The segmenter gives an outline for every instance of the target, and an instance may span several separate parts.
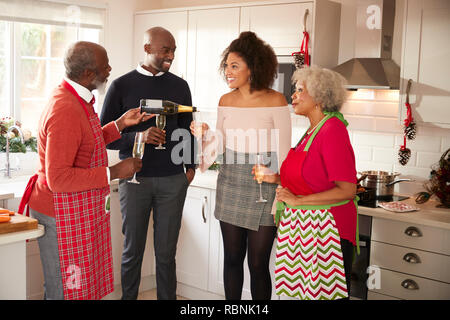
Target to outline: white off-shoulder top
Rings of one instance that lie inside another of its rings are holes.
[[[202,154],[199,166],[200,170],[203,172],[212,164],[218,155],[224,152],[225,148],[241,153],[255,153],[276,152],[278,159],[278,169],[286,157],[291,145],[291,118],[288,106],[266,107],[239,107],[219,106],[218,109],[216,131],[209,130],[204,136],[202,144]]]

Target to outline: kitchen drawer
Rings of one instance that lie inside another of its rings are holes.
[[[439,253],[447,255],[450,255],[450,230],[443,229],[415,224],[378,218],[373,218],[372,225],[372,240],[412,248]]]
[[[400,300],[400,299],[393,297],[382,294],[377,293],[369,290],[367,294],[367,300]]]
[[[401,299],[412,300],[446,300],[450,299],[450,284],[427,279],[382,269],[380,271],[380,289],[371,289],[371,291]],[[410,289],[404,288],[402,284],[407,284],[416,288],[414,289]]]
[[[370,265],[375,265],[389,270],[396,271],[445,282],[450,283],[450,256],[428,252],[372,241],[371,246]],[[414,263],[414,259],[420,261],[419,263]]]

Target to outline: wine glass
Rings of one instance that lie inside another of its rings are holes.
[[[204,122],[203,118],[203,114],[200,112],[195,112],[192,114],[193,118],[193,135],[195,136],[197,144],[196,142],[195,146],[197,147],[196,154],[198,158],[198,162],[195,162],[199,164],[204,160],[202,159],[203,153],[203,146],[202,142],[203,138],[203,133],[204,135],[203,128]]]
[[[264,203],[268,201],[262,197],[262,190],[261,185],[263,181],[264,177],[263,155],[258,154],[256,157],[255,175],[257,182],[259,185],[259,199],[255,201],[258,203]]]
[[[162,114],[157,114],[156,117],[156,126],[161,130],[163,130],[165,128],[166,124],[166,115]],[[160,142],[159,145],[154,148],[160,150],[164,150],[166,149]]]
[[[199,140],[201,140],[203,136],[204,132],[203,131],[203,125],[204,121],[203,117],[203,113],[199,112],[196,112],[192,113],[194,125],[194,136]]]
[[[134,158],[138,158],[142,159],[144,154],[145,146],[145,132],[136,132],[135,138],[132,155]],[[132,180],[127,181],[130,183],[140,184],[140,183],[136,178],[136,171]]]

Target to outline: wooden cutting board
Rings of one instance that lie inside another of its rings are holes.
[[[7,222],[0,223],[0,234],[10,233],[12,232],[28,230],[37,229],[38,227],[38,222],[36,219],[21,215],[22,214],[16,214],[12,216],[11,215],[11,220]]]

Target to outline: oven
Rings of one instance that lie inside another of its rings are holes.
[[[277,56],[278,64],[278,71],[276,79],[274,80],[274,84],[272,85],[272,89],[276,90],[284,95],[288,103],[291,104],[291,96],[295,91],[295,87],[292,83],[292,76],[296,69],[294,63],[293,56]]]
[[[360,214],[358,214],[359,231],[359,235],[360,255],[355,254],[354,260],[353,260],[351,277],[350,298],[353,299],[357,299],[366,300],[368,288],[367,287],[367,279],[368,277],[367,270],[369,266],[370,258],[371,237],[372,221],[372,217]]]

